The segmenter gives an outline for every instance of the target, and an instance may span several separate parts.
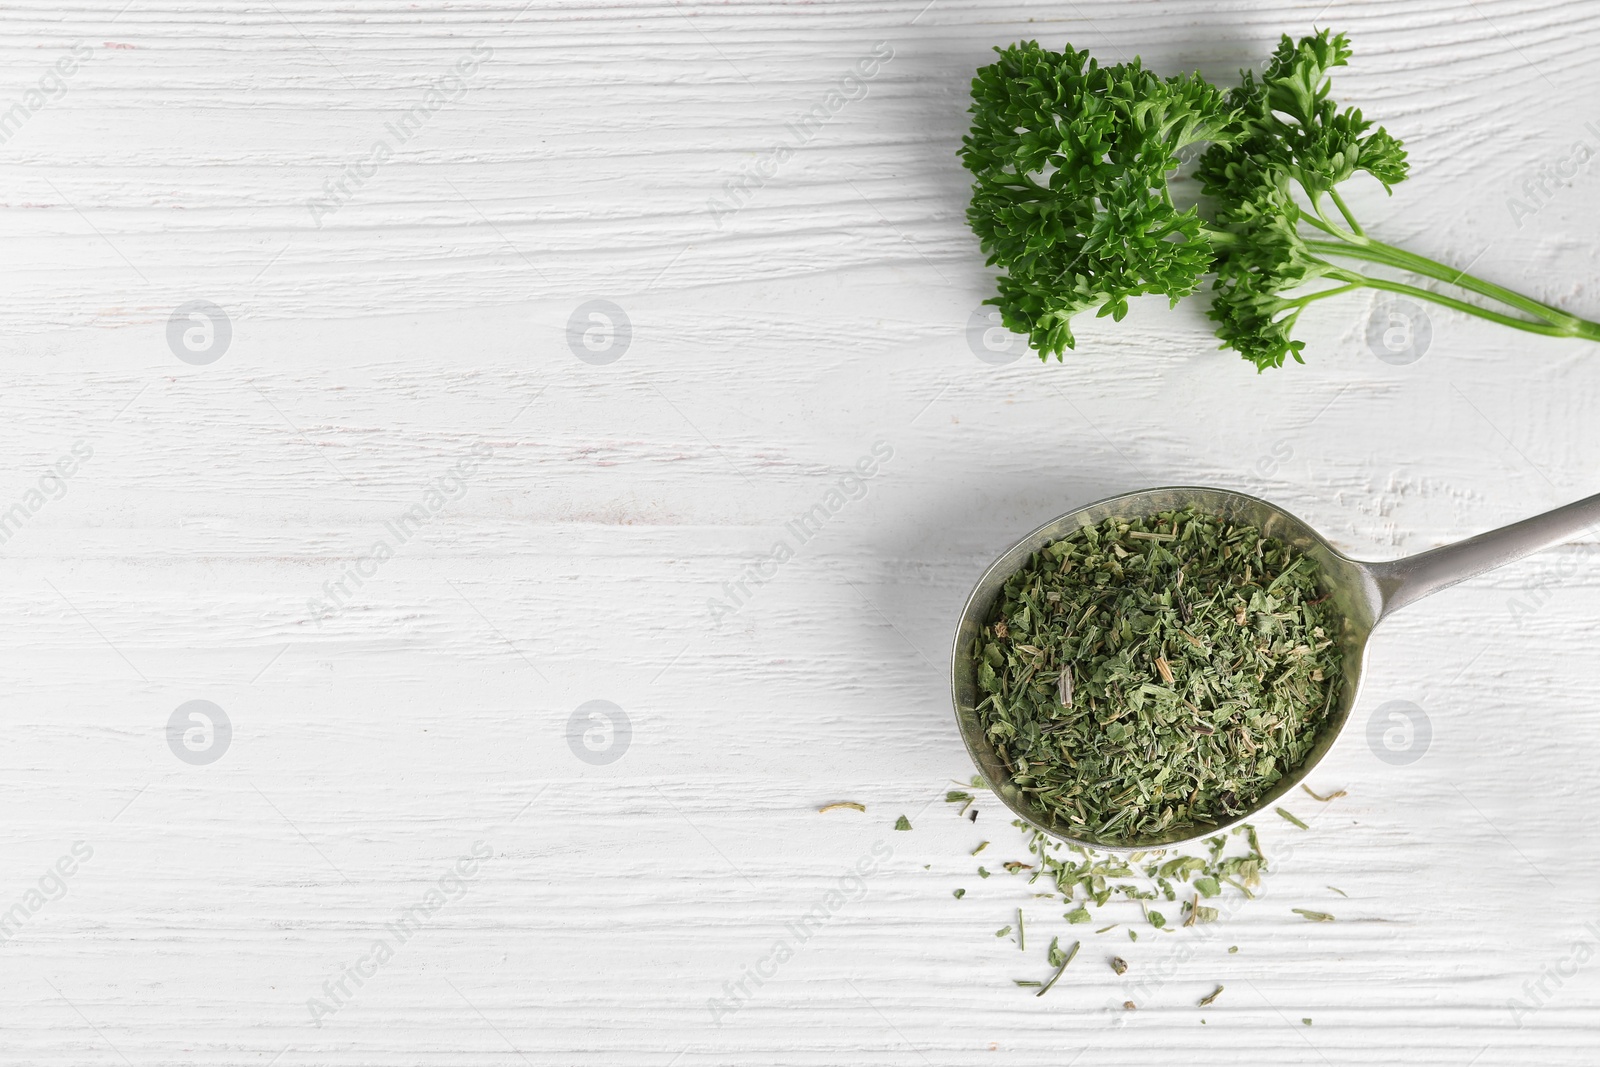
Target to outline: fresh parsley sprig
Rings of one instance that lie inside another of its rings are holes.
[[[973,83],[972,127],[960,155],[975,179],[968,218],[993,266],[1003,267],[996,304],[1006,327],[1026,334],[1043,359],[1076,346],[1070,320],[1084,310],[1123,319],[1131,297],[1160,293],[1174,305],[1214,275],[1211,317],[1223,342],[1263,369],[1301,358],[1304,342],[1291,336],[1302,310],[1316,301],[1366,287],[1399,293],[1538,334],[1600,340],[1600,325],[1367,235],[1336,188],[1362,170],[1390,189],[1408,176],[1402,143],[1353,108],[1339,109],[1331,97],[1330,71],[1349,62],[1346,36],[1324,31],[1296,42],[1285,35],[1261,78],[1245,71],[1242,84],[1226,94],[1196,74],[1161,78],[1134,61],[1102,68],[1086,51],[1050,51],[1032,40],[997,50],[1000,59],[978,71]],[[1209,142],[1197,168],[1207,214],[1174,206],[1168,183],[1185,148]],[[1347,261],[1365,261],[1433,279],[1497,303],[1486,306],[1354,269]]]

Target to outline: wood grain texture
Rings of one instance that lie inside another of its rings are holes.
[[[1600,544],[1593,537],[1443,593],[1385,624],[1351,728],[1312,783],[1349,797],[1290,805],[1313,829],[1263,825],[1274,867],[1262,897],[1201,932],[1095,935],[1047,998],[1019,990],[1065,922],[1016,878],[975,876],[977,841],[1000,861],[1020,851],[996,804],[961,822],[936,798],[971,772],[949,713],[945,675],[953,617],[982,567],[1025,530],[1097,496],[1167,482],[1231,486],[1278,501],[1368,559],[1419,551],[1596,491],[1600,365],[1595,352],[1430,312],[1431,347],[1415,364],[1382,363],[1367,344],[1372,300],[1327,301],[1304,319],[1310,365],[1263,375],[1214,346],[1200,307],[1140,303],[1124,323],[1088,322],[1064,365],[979,360],[968,327],[992,281],[963,219],[966,84],[991,47],[1027,36],[1224,78],[1315,23],[1350,32],[1358,52],[1338,91],[1405,139],[1416,175],[1391,197],[1360,187],[1353,204],[1387,238],[1594,316],[1600,309],[1594,162],[1519,223],[1508,206],[1523,180],[1595,134],[1600,8],[1575,1],[1211,2],[463,3],[28,3],[0,13],[0,116],[80,41],[90,58],[0,144],[6,246],[0,504],[27,514],[5,541],[1,919],[80,841],[93,853],[0,947],[0,1061],[9,1064],[1145,1064],[1206,1059],[1280,1064],[1589,1065],[1600,1051],[1600,961],[1559,976],[1596,924],[1594,633],[1600,610]],[[307,1006],[478,843],[491,855],[320,1027]],[[476,47],[488,50],[471,77],[330,212],[308,207]],[[893,57],[737,206],[727,194],[882,41]],[[893,453],[818,533],[757,583],[745,577],[877,442]],[[223,707],[234,734],[221,760],[194,767],[168,749],[168,716],[194,698]],[[200,298],[225,309],[233,341],[212,365],[181,363],[167,345],[168,316]],[[1367,719],[1396,699],[1423,709],[1433,738],[1418,763],[1381,763],[1365,740]],[[568,319],[595,298],[622,306],[633,331],[620,361],[593,366],[569,348]],[[568,746],[568,719],[590,699],[623,708],[632,736],[614,763],[588,764]],[[878,870],[804,943],[787,931],[878,846]],[[795,952],[735,1014],[707,1008],[785,937]],[[60,483],[39,479],[76,445],[93,453]],[[1024,907],[1030,953],[992,934]],[[401,543],[389,527],[420,504],[428,519]],[[1306,924],[1291,907],[1334,911],[1336,923]]]

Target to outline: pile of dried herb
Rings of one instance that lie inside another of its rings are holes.
[[[1109,519],[1046,546],[1008,580],[972,650],[982,699],[975,710],[1014,784],[1069,831],[1111,842],[1134,842],[1163,831],[1219,823],[1253,808],[1263,794],[1304,760],[1339,693],[1341,677],[1335,613],[1324,604],[1316,561],[1256,529],[1190,508],[1132,520]]]

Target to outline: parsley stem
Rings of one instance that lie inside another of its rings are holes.
[[[1501,313],[1415,286],[1337,268],[1330,276],[1368,287],[1413,297],[1431,302],[1491,321],[1541,335],[1560,337],[1580,336],[1600,341],[1600,324],[1588,324],[1590,331],[1565,327],[1553,323],[1533,321]]]
[[[1338,229],[1319,210],[1315,215],[1302,212],[1301,220],[1331,236],[1336,237],[1343,241],[1351,242],[1367,240],[1361,236]],[[1340,245],[1336,246],[1326,242],[1307,241],[1308,246],[1315,243],[1327,244],[1331,247],[1344,247]]]
[[[1342,230],[1327,215],[1323,210],[1320,198],[1309,190],[1305,190],[1310,203],[1311,213],[1307,213],[1302,207],[1300,217],[1315,228],[1344,241],[1360,241],[1365,238],[1361,233]]]
[[[1353,215],[1336,189],[1330,188],[1328,194],[1355,235],[1364,237],[1364,231]]]
[[[1538,329],[1534,331],[1555,336],[1586,336],[1585,320],[1424,256],[1367,237],[1336,189],[1328,188],[1326,192],[1351,229],[1343,230],[1323,211],[1319,197],[1309,189],[1305,189],[1314,214],[1301,213],[1301,218],[1313,227],[1339,240],[1334,242],[1311,239],[1305,242],[1308,249],[1328,255],[1342,256],[1380,263],[1436,279],[1486,296],[1523,311],[1562,329],[1555,332]],[[1427,299],[1518,328],[1530,328],[1538,325],[1430,293]]]
[[[1574,336],[1600,340],[1600,325],[1433,260],[1369,238],[1360,238],[1357,242],[1346,239],[1339,242],[1307,240],[1307,247],[1316,253],[1366,260],[1421,274],[1499,301],[1543,320],[1556,329],[1536,329],[1532,331],[1553,336]],[[1515,318],[1493,318],[1493,320],[1524,328],[1542,325]],[[1431,294],[1429,298],[1441,303],[1447,302]]]
[[[1366,287],[1366,282],[1351,282],[1347,284],[1319,291],[1297,298],[1285,301],[1286,305],[1302,308],[1312,302]]]

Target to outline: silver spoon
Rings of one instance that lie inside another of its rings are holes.
[[[1600,494],[1462,541],[1391,562],[1360,562],[1340,554],[1306,523],[1270,503],[1240,493],[1204,487],[1166,487],[1109,498],[1061,516],[1022,538],[985,571],[965,604],[957,628],[951,662],[952,695],[959,728],[972,759],[1002,802],[1027,823],[1065,842],[1103,850],[1124,851],[1162,847],[1206,836],[1258,814],[1301,783],[1334,744],[1358,699],[1368,640],[1377,625],[1399,608],[1446,587],[1569,540],[1600,523]],[[1318,561],[1330,602],[1342,618],[1344,693],[1304,762],[1259,799],[1252,809],[1220,823],[1183,827],[1143,838],[1106,841],[1066,829],[1019,791],[989,742],[974,707],[979,698],[970,651],[1004,582],[1036,551],[1075,530],[1114,517],[1144,517],[1189,505],[1239,524],[1257,526],[1267,535],[1295,546]]]

